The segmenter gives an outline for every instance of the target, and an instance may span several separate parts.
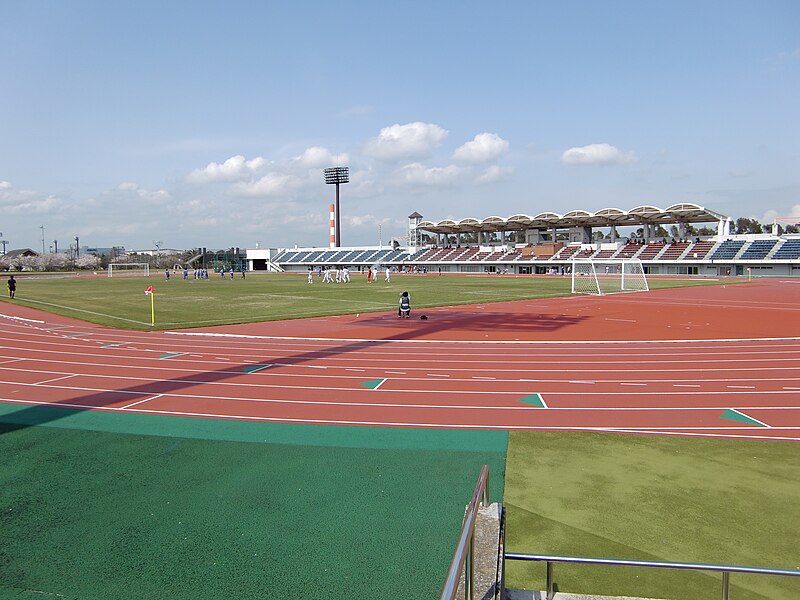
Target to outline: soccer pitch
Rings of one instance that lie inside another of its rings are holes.
[[[269,321],[332,315],[396,311],[400,293],[409,291],[413,309],[566,296],[570,296],[570,278],[557,276],[439,275],[434,274],[418,275],[392,274],[391,282],[386,283],[382,275],[376,282],[368,283],[365,275],[354,273],[350,283],[323,283],[321,278],[315,276],[313,284],[308,284],[306,274],[273,274],[249,273],[245,279],[237,274],[234,279],[212,274],[208,280],[183,279],[175,275],[167,282],[163,275],[144,277],[113,277],[25,276],[20,278],[14,303],[98,324],[129,329],[170,329]],[[650,289],[686,286],[719,284],[718,280],[674,278],[651,280]],[[155,290],[152,298],[143,292],[151,284]]]

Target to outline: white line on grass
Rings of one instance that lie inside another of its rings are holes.
[[[116,320],[132,323],[139,325],[150,325],[150,323],[135,320],[93,311],[82,309],[35,300],[26,299],[25,302],[54,307],[75,312],[94,315]]]

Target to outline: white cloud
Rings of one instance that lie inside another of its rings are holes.
[[[564,152],[561,158],[561,163],[572,166],[624,164],[634,162],[638,159],[633,152],[625,153],[610,144],[604,143],[592,144],[581,147],[574,147],[569,149]]]
[[[275,173],[270,173],[255,181],[237,183],[232,186],[229,191],[231,195],[235,196],[248,197],[275,196],[285,193],[294,179],[290,176],[285,174]]]
[[[461,169],[453,165],[445,167],[426,167],[419,163],[413,163],[403,167],[399,173],[400,182],[416,185],[433,186],[437,187],[446,186],[450,186],[456,182],[461,173]]]
[[[192,171],[186,178],[187,182],[197,184],[217,182],[227,182],[244,180],[252,176],[266,165],[267,161],[260,156],[248,161],[241,155],[237,155],[228,159],[222,164],[212,162],[203,168]]]
[[[476,182],[480,184],[487,184],[506,179],[513,173],[513,169],[510,167],[503,167],[496,165],[491,165],[482,173],[477,177]]]
[[[377,226],[390,222],[390,218],[380,218],[370,214],[366,214],[362,215],[347,215],[343,218],[343,222],[350,226],[357,228],[363,228],[365,227],[370,228],[374,227],[377,233]]]
[[[501,155],[507,152],[509,148],[509,142],[503,139],[496,134],[490,133],[480,133],[474,137],[472,141],[467,142],[453,152],[453,159],[474,163],[487,162],[497,159]]]
[[[428,123],[415,122],[402,125],[398,124],[383,128],[377,136],[367,141],[364,150],[366,155],[380,160],[389,161],[420,158],[429,156],[434,148],[447,138],[448,132],[437,125]]]
[[[117,187],[116,191],[121,193],[126,196],[135,196],[137,199],[154,203],[159,203],[165,201],[170,200],[171,196],[169,192],[165,190],[160,190],[150,191],[142,188],[137,184],[133,182],[122,182]]]
[[[323,147],[316,146],[308,148],[299,156],[293,158],[292,161],[304,168],[323,168],[337,165],[338,164],[345,164],[349,162],[349,156],[346,154],[335,155]]]
[[[790,208],[788,212],[780,212],[776,210],[767,210],[759,221],[763,224],[771,224],[778,218],[797,217],[800,221],[800,204],[795,204]],[[783,223],[785,226],[787,223]]]
[[[37,214],[44,214],[62,210],[66,205],[63,199],[53,195],[42,195],[36,192],[28,190],[17,190],[7,181],[0,181],[0,208],[2,208],[3,214],[24,215]]]

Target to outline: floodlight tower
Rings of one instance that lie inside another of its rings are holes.
[[[336,187],[335,212],[335,238],[334,242],[336,248],[341,246],[340,229],[339,188],[340,184],[344,184],[349,183],[349,167],[334,167],[324,169],[325,184],[334,184]]]

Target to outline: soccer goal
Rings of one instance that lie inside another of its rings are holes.
[[[108,277],[121,276],[150,276],[149,263],[109,263],[108,268]]]
[[[572,293],[598,295],[626,292],[641,291],[650,291],[641,261],[634,259],[588,259],[573,259],[571,277]]]

